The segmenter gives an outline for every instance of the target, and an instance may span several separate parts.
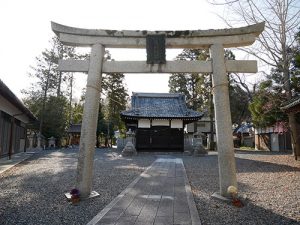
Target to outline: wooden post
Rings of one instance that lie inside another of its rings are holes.
[[[9,150],[9,161],[12,157],[13,146],[14,140],[14,129],[15,119],[13,116],[11,119],[11,130],[10,135]]]

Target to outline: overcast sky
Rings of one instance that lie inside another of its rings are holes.
[[[54,34],[51,29],[50,22],[51,21],[70,26],[84,28],[113,29],[120,30],[124,29],[141,30],[187,30],[206,29],[225,28],[224,23],[218,17],[216,13],[222,14],[222,11],[216,11],[217,9],[207,3],[206,0],[174,0],[170,1],[156,0],[147,1],[137,0],[108,0],[104,1],[98,0],[28,0],[24,1],[20,0],[2,0],[0,3],[0,21],[1,35],[0,58],[1,66],[0,77],[4,82],[18,97],[22,97],[20,90],[28,88],[33,80],[27,75],[30,70],[30,65],[35,65],[35,57],[39,56],[43,50],[49,46],[49,41]],[[169,75],[163,74],[150,74],[146,75],[134,74],[126,74],[126,81],[129,92],[168,92],[168,79]],[[117,60],[146,60],[146,50],[110,49],[112,57]],[[81,94],[81,88],[85,86],[85,82],[86,76],[79,73],[76,77],[76,86],[75,95]],[[167,59],[171,60],[181,51],[179,50],[167,50]]]

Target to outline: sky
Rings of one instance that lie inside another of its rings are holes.
[[[222,14],[222,9],[210,5],[204,0],[174,0],[170,1],[154,0],[149,1],[135,0],[111,0],[107,1],[101,0],[86,0],[82,1],[74,0],[2,0],[0,3],[0,25],[1,29],[0,42],[0,60],[1,64],[0,79],[20,98],[25,97],[20,93],[21,89],[28,89],[33,81],[28,75],[30,71],[30,66],[35,66],[35,57],[39,56],[43,50],[49,46],[49,41],[54,35],[51,29],[50,21],[53,21],[64,25],[82,28],[125,30],[186,30],[209,29],[226,28],[226,26],[218,16],[217,14]],[[168,74],[125,74],[125,80],[129,93],[134,92],[168,92]],[[146,60],[146,49],[137,50],[133,49],[110,49],[112,57],[116,60]],[[75,83],[75,95],[79,96],[86,83],[86,75],[82,74],[76,74]],[[167,50],[167,60],[172,60],[182,50],[176,49],[171,50]]]

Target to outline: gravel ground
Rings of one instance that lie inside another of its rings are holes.
[[[100,197],[81,202],[78,206],[71,205],[65,198],[64,193],[68,192],[74,187],[75,181],[78,150],[67,149],[59,151],[47,150],[36,154],[29,159],[21,163],[0,175],[0,224],[10,225],[27,224],[51,225],[60,224],[86,224],[123,190],[142,172],[154,161],[155,157],[148,155],[143,155],[138,157],[126,158],[118,157],[118,153],[114,150],[104,149],[97,149],[95,154],[94,175],[94,180],[93,189],[99,193]]]
[[[69,149],[58,151],[45,151],[35,154],[34,156],[0,175],[0,224],[27,224],[52,224],[86,224],[137,177],[148,166],[156,159],[152,154],[141,154],[137,157],[127,158],[120,158],[115,150],[103,149],[97,149],[95,155],[94,190],[99,192],[100,196],[91,200],[82,202],[77,207],[66,201],[64,194],[72,189],[75,183],[77,156],[78,150]],[[300,162],[294,160],[292,156],[276,154],[251,152],[240,152],[236,154],[238,184],[240,193],[244,198],[245,207],[237,208],[231,205],[211,198],[212,193],[219,190],[217,155],[212,153],[205,157],[198,157],[182,156],[192,189],[201,220],[203,225],[250,224],[257,225],[261,224],[268,225],[300,224]],[[175,157],[182,157],[176,153]]]
[[[192,188],[195,200],[199,213],[202,225],[222,225],[249,224],[258,225],[262,224],[264,225],[273,224],[283,225],[287,224],[292,225],[300,224],[300,162],[295,160],[291,155],[250,152],[239,152],[236,154],[238,186],[240,194],[244,199],[245,207],[241,208],[237,208],[231,205],[211,198],[212,193],[219,190],[217,155],[212,153],[205,157],[183,157],[185,166]]]

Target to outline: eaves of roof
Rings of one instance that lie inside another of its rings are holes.
[[[29,119],[33,122],[37,121],[37,118],[33,115],[31,111],[24,106],[24,105],[15,95],[4,83],[0,78],[0,94],[17,108],[24,114],[29,117]]]

